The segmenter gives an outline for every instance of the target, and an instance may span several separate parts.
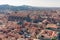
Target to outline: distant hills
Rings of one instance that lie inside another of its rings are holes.
[[[11,11],[15,11],[26,10],[48,10],[55,9],[53,10],[57,9],[60,9],[59,7],[36,7],[25,5],[20,6],[16,6],[6,5],[0,5],[0,12],[3,11],[10,10]]]
[[[7,5],[0,5],[0,10],[8,10],[15,11],[26,10],[41,10],[39,8],[26,5],[19,6],[15,6]]]

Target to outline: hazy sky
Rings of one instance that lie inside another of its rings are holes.
[[[29,5],[34,6],[47,7],[60,7],[60,0],[0,0],[0,5],[3,4],[7,4],[16,6],[23,5]]]

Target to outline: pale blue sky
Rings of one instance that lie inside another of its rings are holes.
[[[16,6],[23,5],[27,5],[36,6],[40,7],[38,6],[43,7],[60,7],[60,0],[0,0],[0,5],[3,4],[7,4]]]

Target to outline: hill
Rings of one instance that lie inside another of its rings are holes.
[[[55,9],[53,10],[57,9],[60,9],[59,7],[35,7],[26,5],[18,6],[6,5],[8,4],[4,5],[0,5],[0,11],[7,11],[5,10],[15,11],[26,10],[48,10]]]

